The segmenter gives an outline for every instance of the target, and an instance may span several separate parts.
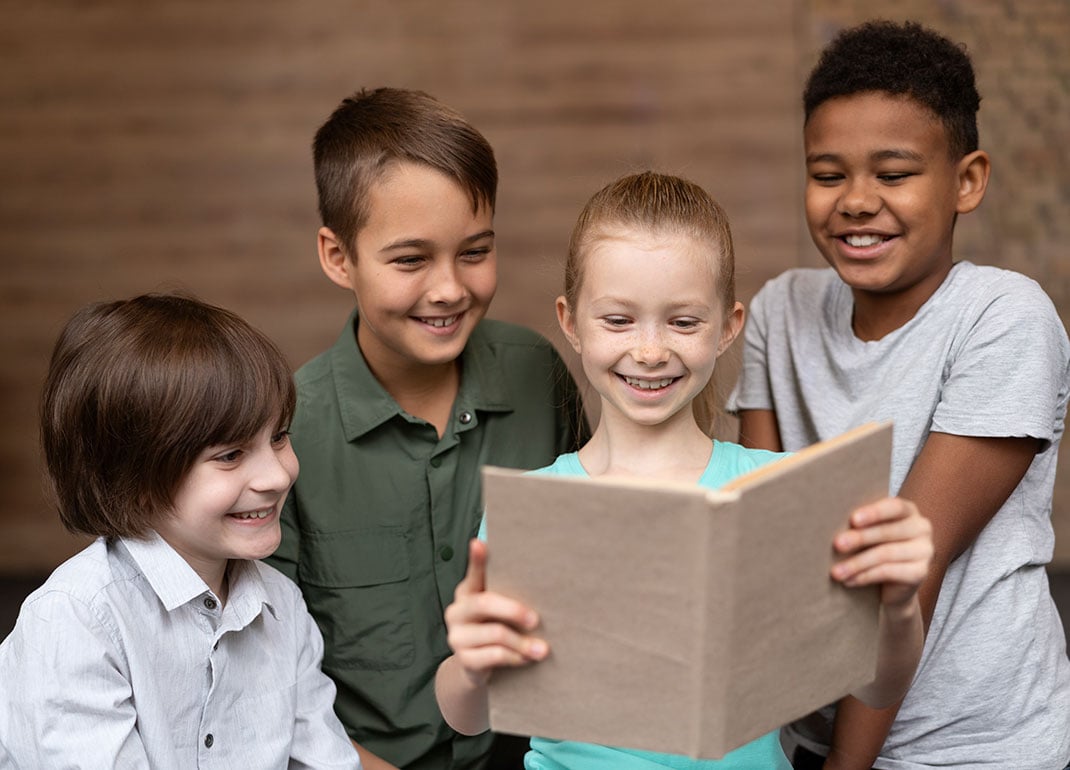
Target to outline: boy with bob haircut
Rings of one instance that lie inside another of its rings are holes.
[[[333,710],[335,686],[320,670],[323,640],[296,587],[277,571],[257,561],[276,549],[280,536],[278,516],[298,467],[286,433],[296,397],[287,361],[268,339],[229,311],[177,295],[145,295],[133,299],[87,306],[68,322],[54,349],[42,399],[41,434],[47,468],[65,527],[98,539],[62,565],[24,602],[15,628],[0,647],[0,768],[184,768],[209,766],[257,768],[360,768],[360,761]]]
[[[1050,593],[1044,566],[1052,557],[1051,497],[1070,384],[1070,343],[1051,301],[1034,281],[1010,271],[953,260],[952,241],[956,218],[981,204],[989,176],[989,157],[978,149],[976,114],[979,104],[971,62],[963,48],[916,24],[877,21],[844,31],[825,49],[805,88],[806,215],[812,239],[832,269],[794,269],[769,282],[754,299],[746,332],[743,371],[732,401],[741,416],[741,438],[749,446],[794,451],[870,420],[895,420],[892,492],[913,500],[932,522],[935,553],[929,576],[919,592],[928,630],[925,651],[911,689],[899,707],[876,712],[849,698],[787,729],[799,746],[795,768],[1064,768],[1070,758],[1070,669],[1062,626]]]
[[[482,520],[479,468],[486,463],[524,469],[540,467],[587,438],[577,388],[551,344],[531,330],[483,318],[496,288],[494,209],[498,175],[493,151],[482,135],[454,111],[422,92],[382,87],[346,98],[316,134],[313,150],[321,219],[317,246],[322,269],[334,283],[354,293],[357,305],[336,343],[297,372],[298,405],[291,433],[304,472],[285,506],[283,542],[271,562],[297,581],[325,637],[324,669],[338,685],[336,709],[351,736],[374,755],[402,768],[478,768],[486,761],[490,736],[458,736],[441,719],[433,689],[436,668],[449,655],[443,613],[466,570],[467,546]]]

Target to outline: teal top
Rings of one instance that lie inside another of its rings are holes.
[[[301,464],[301,473],[283,508],[281,546],[267,561],[297,582],[324,638],[323,670],[337,683],[336,711],[350,736],[374,753],[407,770],[460,770],[482,766],[491,736],[460,736],[444,724],[432,688],[437,666],[449,654],[443,613],[467,567],[467,543],[477,530],[482,511],[479,467],[489,464],[520,469],[536,468],[581,445],[587,434],[576,387],[551,343],[529,329],[484,319],[472,333],[460,357],[461,381],[448,426],[440,439],[434,426],[405,412],[373,376],[356,343],[356,313],[332,347],[297,371],[298,406],[291,427],[293,445]]]
[[[613,747],[569,741],[558,741],[535,737],[531,738],[531,749],[525,757],[525,770],[662,770],[669,768],[676,770],[791,770],[791,766],[781,748],[777,731],[773,731],[731,752],[719,760],[695,759],[685,756]],[[785,456],[781,453],[747,449],[736,444],[716,441],[710,460],[699,481],[700,486],[716,489],[741,475]],[[570,453],[559,456],[553,464],[533,473],[569,476],[588,476],[577,454]],[[480,537],[486,539],[486,521],[480,529]]]

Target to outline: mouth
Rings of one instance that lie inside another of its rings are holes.
[[[646,378],[642,378],[623,375],[618,375],[627,384],[631,387],[641,390],[650,391],[660,390],[668,387],[674,383],[680,377]]]
[[[244,521],[255,521],[265,519],[273,515],[276,507],[272,506],[267,508],[249,511],[245,511],[228,514],[229,517]]]
[[[888,236],[869,233],[865,234],[849,234],[837,237],[849,246],[855,248],[868,248],[882,244],[892,239],[893,236]]]
[[[437,329],[441,329],[450,327],[456,324],[463,314],[462,312],[448,316],[442,317],[427,317],[413,316],[415,320],[429,327]]]

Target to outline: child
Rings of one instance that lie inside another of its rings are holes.
[[[989,177],[989,158],[978,147],[976,115],[979,104],[971,63],[963,48],[914,23],[873,22],[845,31],[828,46],[805,88],[806,214],[812,238],[832,269],[790,271],[767,284],[753,301],[735,407],[740,411],[744,445],[794,451],[873,419],[895,421],[892,490],[915,501],[934,526],[934,566],[919,594],[929,634],[916,680],[898,711],[873,712],[851,699],[841,702],[833,725],[831,708],[792,727],[791,734],[801,745],[798,766],[832,767],[1063,768],[1070,759],[1070,672],[1062,626],[1049,592],[1044,566],[1052,556],[1051,496],[1070,383],[1070,349],[1059,317],[1038,284],[1016,273],[952,260],[955,219],[980,205]]]
[[[0,767],[127,767],[360,768],[360,761],[333,711],[334,685],[320,670],[322,639],[294,584],[257,560],[272,552],[281,538],[277,515],[299,469],[286,433],[295,397],[287,363],[271,341],[227,311],[178,295],[146,295],[129,300],[91,305],[72,317],[57,342],[45,385],[41,421],[45,459],[63,523],[72,532],[97,536],[97,541],[59,567],[24,603],[14,631],[0,646]]]
[[[493,151],[482,135],[455,112],[421,92],[384,88],[347,98],[318,131],[313,147],[322,222],[317,239],[321,266],[331,280],[354,294],[357,306],[334,346],[297,372],[298,404],[291,436],[304,470],[283,511],[283,544],[270,562],[297,581],[325,637],[324,669],[338,684],[337,710],[350,735],[387,761],[413,770],[478,767],[487,754],[490,736],[457,736],[444,722],[434,700],[433,681],[438,664],[449,654],[443,613],[466,569],[468,540],[476,533],[482,512],[478,469],[485,463],[531,469],[578,445],[586,430],[576,388],[551,344],[530,330],[483,318],[496,289],[496,252],[493,222],[497,175]]]
[[[621,179],[597,192],[581,214],[571,237],[564,293],[556,302],[560,327],[581,358],[586,375],[601,397],[601,419],[590,441],[577,453],[563,455],[542,473],[568,475],[633,475],[688,481],[712,488],[782,456],[711,440],[696,418],[696,406],[706,415],[714,392],[711,378],[717,358],[729,347],[743,324],[743,307],[734,300],[734,261],[731,236],[724,211],[700,188],[686,181],[649,172]],[[880,678],[859,695],[881,705],[905,691],[922,647],[922,628],[915,591],[925,571],[931,547],[927,524],[910,502],[887,498],[852,513],[852,529],[839,533],[833,546],[846,557],[833,568],[833,576],[849,585],[882,584],[881,667]],[[446,615],[454,655],[442,664],[437,677],[438,702],[451,725],[469,733],[487,729],[486,683],[492,669],[543,660],[549,652],[546,642],[532,635],[538,624],[535,610],[483,589],[486,544],[472,543],[469,571]],[[691,761],[685,757],[533,738],[526,768],[788,768],[775,731],[726,755],[721,761]]]

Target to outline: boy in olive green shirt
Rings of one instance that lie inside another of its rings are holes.
[[[491,736],[460,737],[441,720],[433,690],[436,667],[449,655],[443,613],[466,569],[468,541],[477,533],[482,511],[479,469],[484,463],[525,469],[545,466],[559,454],[577,448],[588,435],[576,386],[551,344],[530,330],[483,318],[497,285],[493,220],[497,175],[493,152],[486,140],[455,112],[423,93],[379,88],[347,98],[315,135],[314,156],[322,226],[317,236],[321,266],[330,280],[354,293],[358,304],[334,346],[297,371],[298,407],[290,430],[302,471],[283,509],[283,543],[268,561],[297,581],[325,639],[324,670],[338,685],[336,709],[351,737],[359,743],[366,767],[475,768],[485,764]]]

